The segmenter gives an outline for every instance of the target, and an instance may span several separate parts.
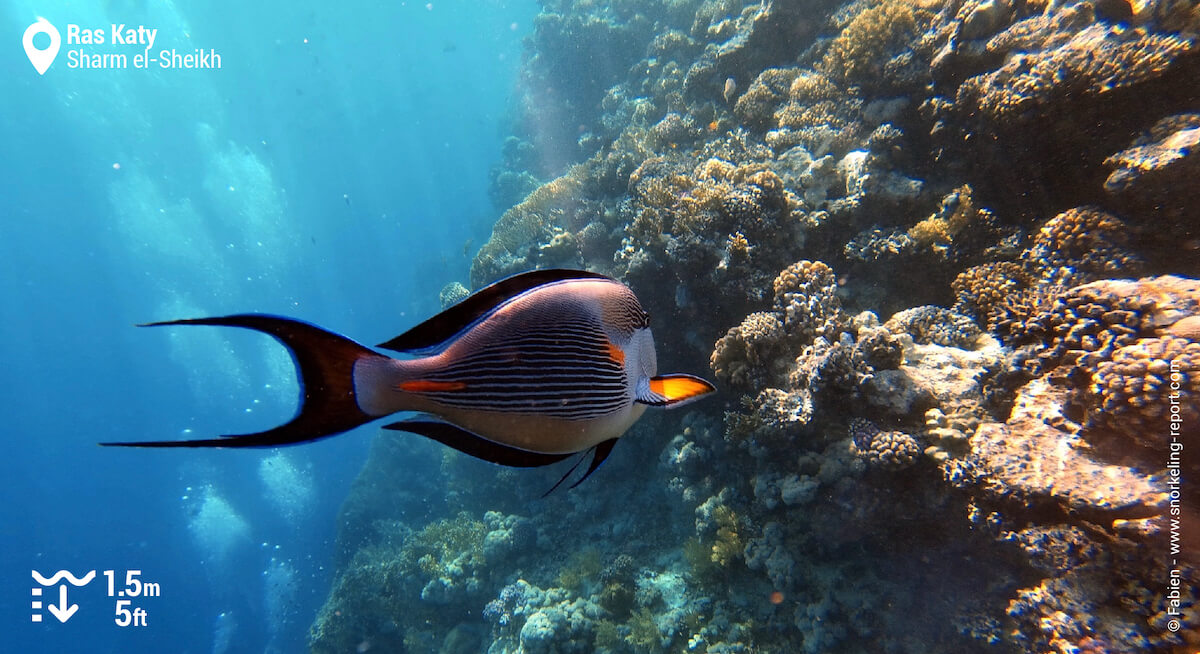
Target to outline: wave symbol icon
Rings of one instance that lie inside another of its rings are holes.
[[[95,570],[90,571],[81,578],[77,578],[73,574],[66,570],[60,570],[52,576],[48,578],[44,577],[37,571],[33,569],[32,574],[33,579],[43,586],[48,586],[59,582],[60,580],[65,579],[74,586],[80,587],[85,585],[95,578]]]
[[[51,586],[64,580],[68,583],[77,587],[85,586],[97,576],[94,569],[82,577],[77,577],[66,570],[60,570],[48,578],[42,575],[37,570],[31,570],[32,578],[41,586],[34,586],[31,593],[34,598],[31,605],[34,612],[31,617],[34,623],[42,622],[43,616],[40,612],[44,606],[60,623],[64,623],[72,617],[78,610],[80,606],[68,602],[67,593],[67,583],[58,586],[58,603],[45,603],[40,599],[43,594],[43,587]]]

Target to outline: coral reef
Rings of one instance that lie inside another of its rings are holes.
[[[922,451],[920,444],[910,435],[900,431],[881,431],[877,426],[863,419],[853,419],[850,424],[851,450],[857,456],[865,460],[868,467],[892,470],[900,470],[910,467],[916,462]]]
[[[1173,423],[1184,425],[1180,441],[1189,446],[1200,444],[1196,425],[1200,424],[1200,341],[1169,335],[1160,338],[1148,338],[1114,351],[1110,359],[1095,365],[1088,393],[1094,397],[1094,408],[1090,408],[1088,425],[1128,435],[1141,444],[1163,451],[1168,450],[1172,441],[1170,429],[1163,430],[1163,425]]]
[[[883,326],[895,334],[908,334],[916,343],[933,344],[964,349],[972,349],[982,332],[970,318],[940,307],[924,306],[909,309],[896,313]]]
[[[1050,20],[1038,25],[1015,24],[1008,33],[996,36],[990,44],[995,50],[1010,51],[1019,47],[1033,50],[1034,54],[1015,57],[995,72],[969,79],[958,90],[958,101],[997,123],[1022,120],[1063,105],[1063,95],[1099,96],[1126,87],[1132,87],[1162,75],[1180,56],[1192,51],[1196,45],[1192,39],[1171,34],[1146,33],[1140,30],[1128,30],[1098,22],[1074,33],[1065,34]],[[1082,3],[1071,8],[1084,11]]]
[[[1172,516],[1200,525],[1195,500],[1170,482],[1196,477],[1200,399],[1200,216],[1196,199],[1200,15],[1189,1],[878,0],[838,2],[730,0],[546,0],[526,47],[513,137],[504,143],[492,190],[500,218],[470,267],[472,288],[531,267],[582,267],[623,279],[651,310],[659,360],[697,373],[709,365],[723,390],[719,400],[642,421],[603,469],[579,489],[536,500],[564,471],[513,473],[381,436],[340,517],[336,585],[313,630],[313,651],[350,651],[362,643],[394,651],[583,652],[1179,652],[1200,645],[1194,545],[1168,570]],[[448,286],[444,302],[466,290]]]
[[[1129,251],[1128,246],[1131,236],[1128,226],[1118,218],[1092,207],[1080,207],[1064,212],[1046,221],[1035,236],[1031,247],[1022,254],[1028,269],[1042,269],[1044,279],[1052,276],[1061,268],[1070,268],[1075,279],[1089,279],[1101,277],[1125,276],[1139,272],[1141,265],[1140,259]]]
[[[470,293],[468,289],[459,282],[451,282],[443,287],[439,295],[440,304],[444,309],[466,298]]]
[[[782,344],[785,334],[783,323],[774,312],[757,312],[749,315],[738,325],[732,328],[716,343],[711,360],[711,366],[718,380],[737,388],[753,389],[763,387],[767,380],[778,375],[780,371],[773,368],[781,362]]]

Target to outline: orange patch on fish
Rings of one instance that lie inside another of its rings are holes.
[[[395,386],[400,390],[410,392],[431,392],[460,390],[466,387],[466,384],[462,382],[444,382],[425,380],[413,380],[399,383]]]
[[[610,342],[608,345],[608,357],[620,365],[624,365],[625,359],[625,355],[624,351],[614,344]]]
[[[708,129],[710,132],[714,132],[718,130],[719,125],[718,121],[714,120],[708,124]]]
[[[651,379],[649,383],[651,391],[660,396],[672,400],[677,400],[689,398],[711,392],[712,388],[700,380],[687,377],[669,377],[657,379]]]
[[[784,599],[783,593],[779,591],[773,591],[769,596],[769,601],[774,605],[778,605],[782,603]]]

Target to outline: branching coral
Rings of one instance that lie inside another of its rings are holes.
[[[1200,341],[1168,335],[1161,338],[1146,338],[1116,350],[1111,357],[1095,366],[1089,391],[1095,399],[1088,426],[1110,430],[1127,435],[1143,445],[1165,451],[1174,439],[1189,446],[1200,444],[1197,438],[1200,434]]]
[[[843,318],[840,301],[836,296],[837,278],[824,262],[803,260],[793,264],[779,274],[773,283],[776,310],[781,313],[787,333],[805,342],[817,336],[825,336],[835,338],[840,331]]]
[[[1103,277],[1136,274],[1141,266],[1140,258],[1130,251],[1130,228],[1119,218],[1093,207],[1078,207],[1059,214],[1045,222],[1038,231],[1030,248],[1021,255],[1028,270],[1039,272],[1042,280],[1049,280],[1063,268],[1070,269],[1073,279],[1081,282]]]
[[[901,311],[891,317],[883,326],[895,334],[909,334],[915,342],[971,349],[981,334],[979,327],[968,317],[940,307],[932,306],[922,306]]]
[[[742,558],[743,547],[742,538],[740,534],[740,522],[736,513],[729,506],[721,505],[714,510],[713,518],[717,525],[716,538],[711,547],[711,559],[713,563],[723,567],[729,566],[733,562]]]
[[[1014,55],[998,71],[969,79],[958,89],[959,105],[976,107],[982,114],[999,123],[1026,119],[1039,113],[1069,95],[1097,96],[1160,76],[1181,56],[1194,50],[1196,41],[1174,34],[1160,34],[1097,23],[1069,36],[1064,43],[1057,42],[1063,33],[1049,32],[1045,49]]]
[[[831,43],[819,67],[824,74],[856,84],[871,83],[878,84],[885,64],[918,34],[918,26],[928,21],[930,13],[913,0],[882,0],[855,15]]]
[[[990,331],[995,329],[1003,314],[1001,308],[1006,299],[1018,294],[1028,288],[1033,282],[1031,275],[1020,264],[1013,262],[995,262],[972,267],[958,274],[951,286],[957,298],[952,310],[972,316],[985,323]]]
[[[737,326],[732,328],[717,343],[712,354],[710,364],[718,380],[739,388],[749,389],[760,388],[777,372],[774,368],[778,365],[785,335],[783,324],[774,312],[758,312],[749,315]]]
[[[958,236],[968,230],[979,230],[993,219],[991,212],[984,208],[977,207],[972,197],[972,190],[970,186],[964,185],[944,197],[937,212],[909,229],[908,234],[917,247],[930,249],[944,256]]]

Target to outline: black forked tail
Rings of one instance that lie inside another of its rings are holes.
[[[108,446],[149,447],[272,447],[310,441],[342,433],[379,417],[364,413],[356,402],[354,384],[354,368],[357,361],[366,358],[385,358],[380,355],[346,338],[301,321],[264,314],[241,314],[228,316],[151,323],[143,326],[194,325],[232,326],[268,333],[284,344],[293,356],[301,389],[301,403],[297,415],[288,423],[270,430],[252,434],[223,436],[219,438],[178,441],[118,442],[100,444]]]

